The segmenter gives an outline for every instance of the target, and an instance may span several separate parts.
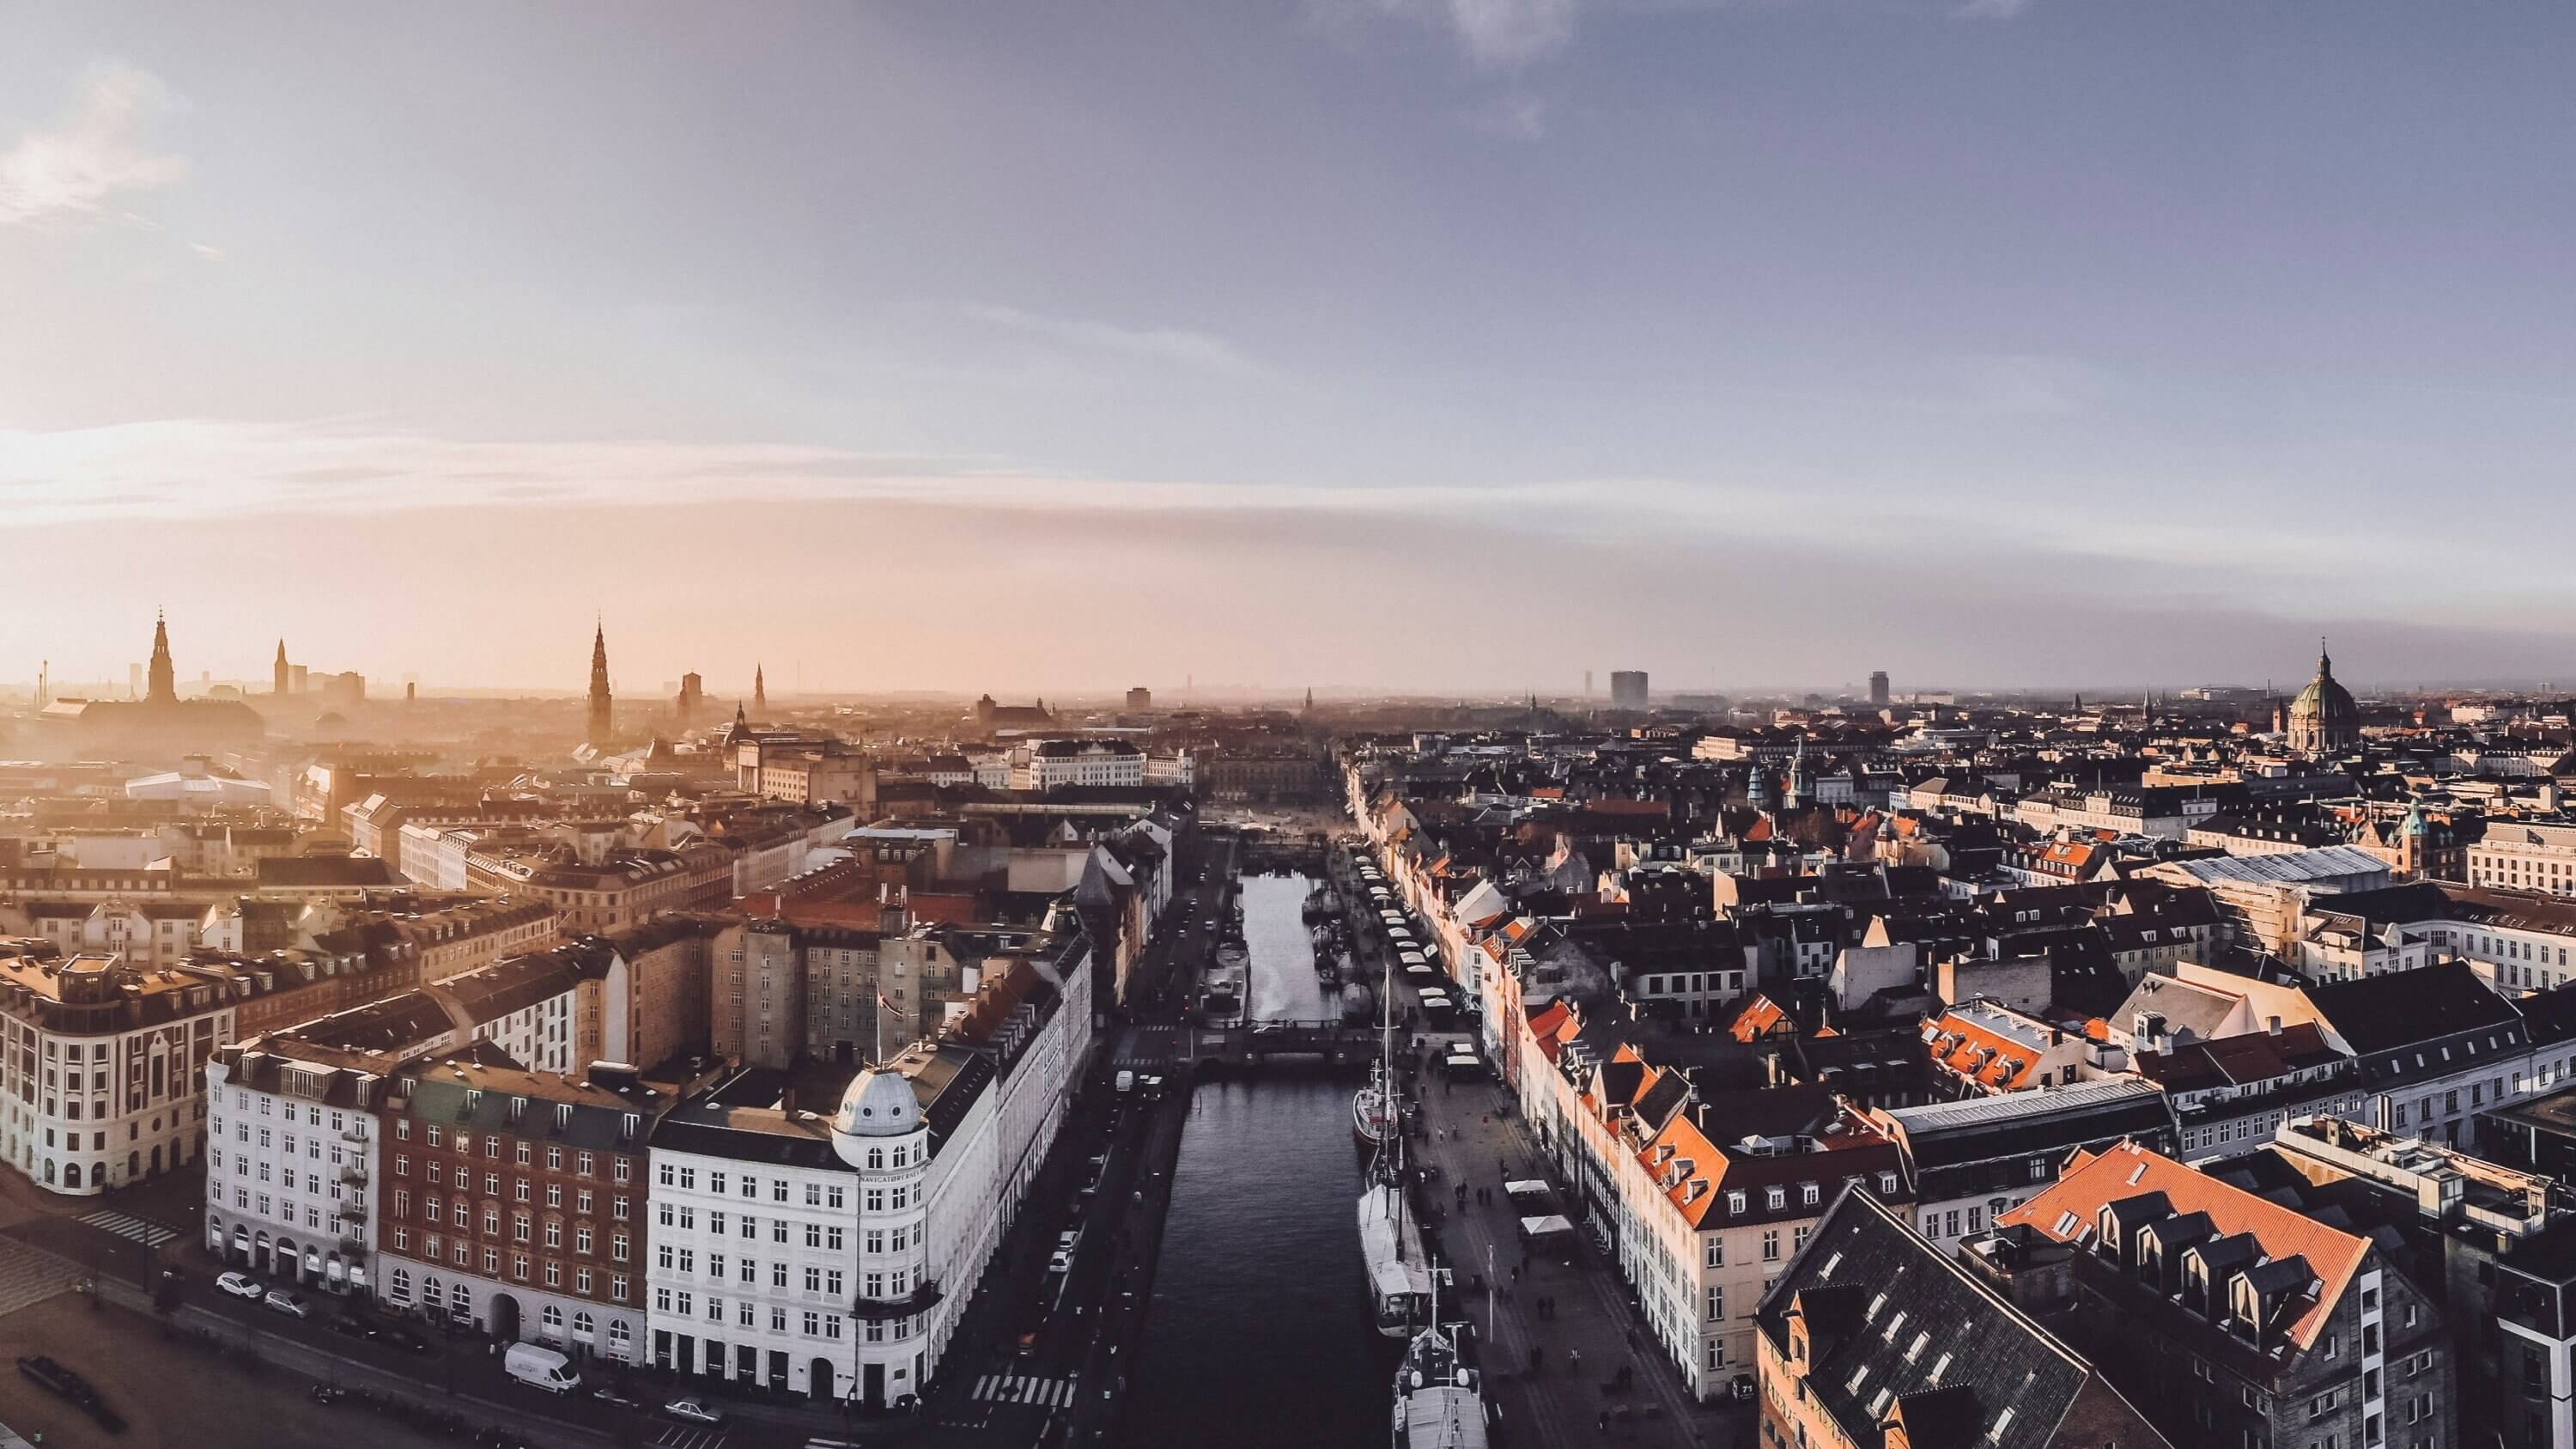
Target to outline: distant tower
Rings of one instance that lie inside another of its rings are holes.
[[[604,622],[596,627],[588,693],[587,738],[594,747],[606,748],[611,736],[612,703],[604,638]]]
[[[273,665],[273,694],[279,697],[285,697],[290,691],[291,670],[282,636],[278,643]]]
[[[1889,707],[1892,698],[1888,673],[1882,670],[1872,672],[1869,678],[1869,697],[1872,708],[1883,709]]]
[[[1583,696],[1587,701],[1593,696],[1594,688],[1594,671],[1586,670],[1583,675]]]
[[[755,674],[755,689],[752,703],[754,708],[766,709],[765,680],[765,672],[762,666],[756,663]]]
[[[41,663],[35,698],[35,708],[40,711],[50,703],[49,682],[50,661],[46,660]]]
[[[164,618],[156,611],[155,637],[147,675],[146,700],[152,703],[176,703],[175,677]]]

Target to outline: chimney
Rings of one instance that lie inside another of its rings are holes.
[[[2276,1014],[2267,1018],[2267,1033],[2274,1038],[2281,1037],[2283,1030],[2282,1018]]]

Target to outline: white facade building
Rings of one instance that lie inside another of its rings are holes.
[[[0,954],[0,1111],[0,1154],[31,1181],[50,1192],[85,1195],[147,1179],[196,1159],[202,1143],[207,1104],[200,1091],[204,1061],[233,1034],[236,983],[183,968],[147,970],[110,956],[42,957]]]
[[[371,1189],[381,1170],[376,1116],[390,1060],[279,1039],[262,1038],[221,1047],[205,1067],[208,1109],[207,1190],[204,1219],[206,1249],[226,1262],[296,1284],[342,1293],[372,1289],[375,1236]]]
[[[679,1373],[752,1381],[814,1397],[889,1406],[920,1394],[1054,1139],[1088,1052],[1091,978],[1087,942],[1077,933],[1055,940],[1047,956],[988,962],[943,1034],[847,1079],[830,1118],[795,1106],[801,1084],[776,1070],[745,1070],[669,1113],[653,1136],[648,1354],[653,1362]]]

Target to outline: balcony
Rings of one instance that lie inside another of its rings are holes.
[[[364,1221],[368,1210],[363,1201],[348,1201],[340,1204],[335,1210],[335,1217],[342,1220]]]
[[[344,1164],[339,1171],[339,1179],[342,1183],[364,1186],[369,1178],[368,1170],[364,1163],[355,1161]]]
[[[910,1295],[902,1300],[882,1300],[858,1299],[850,1310],[852,1316],[864,1322],[883,1322],[923,1313],[943,1299],[944,1295],[936,1281],[924,1281]]]

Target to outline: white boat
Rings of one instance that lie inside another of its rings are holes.
[[[1457,1333],[1459,1325],[1441,1326],[1434,1312],[1432,1325],[1412,1337],[1396,1375],[1393,1414],[1393,1442],[1397,1449],[1483,1449],[1489,1443],[1487,1409],[1479,1387],[1477,1371],[1465,1363]]]
[[[1381,1151],[1389,1141],[1389,1115],[1390,1097],[1385,1088],[1381,1071],[1373,1067],[1371,1081],[1356,1092],[1352,1104],[1354,1133],[1361,1145]]]
[[[1355,1130],[1376,1148],[1356,1209],[1373,1313],[1380,1334],[1402,1340],[1428,1319],[1430,1286],[1428,1258],[1405,1199],[1403,1108],[1393,1057],[1391,1012],[1382,1017],[1382,1058],[1372,1066],[1371,1082],[1354,1096]]]
[[[1374,1318],[1381,1335],[1401,1340],[1409,1336],[1427,1315],[1432,1285],[1417,1230],[1405,1208],[1399,1183],[1373,1180],[1358,1200],[1357,1216]]]

